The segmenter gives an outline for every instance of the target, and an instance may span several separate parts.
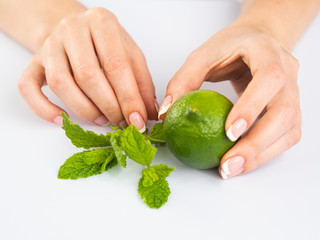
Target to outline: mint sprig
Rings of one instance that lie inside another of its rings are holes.
[[[165,164],[155,165],[151,165],[157,150],[153,144],[161,144],[165,143],[162,123],[155,124],[149,135],[145,135],[139,132],[135,126],[131,125],[127,128],[110,126],[115,132],[98,135],[91,131],[86,131],[76,124],[72,123],[66,114],[62,113],[63,119],[63,127],[66,135],[76,147],[88,149],[99,147],[103,148],[94,149],[77,153],[67,159],[65,163],[59,168],[58,179],[73,179],[84,178],[105,172],[118,164],[125,168],[127,165],[126,160],[129,158],[137,163],[146,167],[142,172],[142,176],[139,181],[138,187],[138,191],[141,197],[150,208],[159,208],[167,202],[170,191],[169,185],[166,179],[174,169]]]
[[[141,165],[148,166],[151,164],[157,150],[154,146],[152,146],[150,141],[146,140],[145,136],[138,131],[134,125],[131,125],[125,129],[122,134],[120,140],[121,147],[122,149],[129,158],[134,161]]]
[[[118,130],[112,133],[110,141],[115,153],[116,158],[120,165],[125,168],[127,164],[126,161],[126,155],[123,154],[123,149],[122,151],[120,140],[121,142],[121,136],[123,133],[122,131]]]
[[[99,135],[93,132],[88,130],[86,131],[78,125],[71,122],[67,115],[63,112],[62,114],[63,120],[63,127],[62,127],[65,131],[66,136],[71,140],[73,145],[79,148],[82,148],[89,149],[93,147],[104,147],[111,146],[110,140],[111,136],[111,133],[101,134]]]
[[[60,167],[58,175],[58,179],[72,179],[74,180],[80,178],[84,178],[98,174],[102,173],[107,169],[107,165],[112,161],[114,157],[114,153],[113,149],[109,148],[104,148],[102,149],[95,149],[93,150],[80,152],[75,154],[66,160],[66,162]]]
[[[163,122],[159,122],[161,123],[156,123],[153,127],[149,135],[146,135],[148,139],[149,139],[152,144],[164,144],[165,142],[165,137],[163,127]]]
[[[160,208],[163,204],[167,202],[170,191],[169,185],[166,179],[174,169],[174,168],[168,166],[164,164],[154,165],[150,167],[143,170],[142,172],[142,176],[139,181],[138,190],[141,197],[150,208]]]

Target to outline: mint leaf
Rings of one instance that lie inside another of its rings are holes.
[[[114,151],[113,150],[111,154],[110,154],[102,165],[100,171],[100,173],[102,173],[106,171],[114,166],[115,166],[114,164],[110,162],[116,158],[115,155]],[[116,163],[117,165],[117,160]],[[113,166],[111,166],[111,165],[113,165]],[[108,169],[107,167],[108,165]]]
[[[60,167],[58,175],[58,179],[72,179],[85,178],[93,175],[100,174],[102,169],[102,165],[106,164],[105,170],[108,168],[108,164],[111,160],[110,155],[114,154],[113,149],[109,148],[104,148],[102,149],[96,149],[82,152],[74,154],[74,155],[67,159],[65,163]],[[108,162],[106,163],[106,161],[110,161]]]
[[[91,131],[86,131],[78,125],[71,122],[67,115],[63,112],[62,114],[63,118],[63,127],[62,127],[65,131],[66,136],[70,139],[73,145],[79,148],[83,148],[88,149],[92,147],[102,147],[111,146],[110,140],[111,136],[111,133],[106,133],[106,135],[101,134],[99,135]]]
[[[144,177],[149,178],[154,182],[161,178],[165,178],[164,179],[170,175],[170,174],[174,169],[173,167],[169,167],[165,164],[161,164],[159,165],[154,165],[146,169],[144,169],[143,174]]]
[[[163,127],[164,122],[160,122],[162,123],[156,123],[151,130],[150,134],[148,135],[147,136],[147,137],[153,145],[154,144],[161,144],[165,143],[165,137]]]
[[[113,158],[106,166],[105,171],[107,171],[112,168],[118,164],[118,162],[116,158]]]
[[[114,130],[124,130],[125,128],[121,126],[115,126],[111,125],[108,127]]]
[[[157,150],[154,146],[152,146],[149,140],[146,140],[144,135],[138,131],[134,125],[131,125],[125,129],[122,133],[120,139],[121,148],[129,158],[138,163],[147,166],[151,164]]]
[[[139,186],[138,190],[141,197],[147,205],[151,208],[159,208],[166,203],[170,194],[170,189],[167,181],[163,179],[159,180],[152,185],[147,187],[144,187],[141,178],[139,182]]]
[[[151,208],[159,208],[166,203],[170,194],[170,190],[169,185],[166,179],[174,169],[164,164],[154,165],[142,171],[142,176],[139,181],[138,187],[138,191],[141,197],[147,205]]]
[[[112,146],[113,147],[116,158],[120,165],[125,168],[126,166],[126,157],[122,152],[121,144],[120,143],[121,137],[123,133],[122,131],[118,130],[112,133],[110,141]]]

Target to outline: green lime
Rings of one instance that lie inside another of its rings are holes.
[[[236,143],[229,140],[225,133],[225,121],[233,105],[226,97],[216,92],[208,90],[197,90],[186,94],[174,103],[168,112],[164,121],[164,129],[166,144],[174,155],[182,162],[191,167],[201,169],[206,169],[219,166],[222,156]]]

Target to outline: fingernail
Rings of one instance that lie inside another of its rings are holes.
[[[220,173],[221,177],[225,180],[226,179],[228,179],[228,177],[221,168]]]
[[[229,128],[226,133],[227,137],[232,141],[236,141],[245,131],[247,127],[248,124],[247,124],[246,120],[241,118],[234,122]]]
[[[158,119],[160,119],[161,115],[165,114],[168,110],[170,107],[172,103],[173,98],[172,97],[171,95],[168,95],[163,101],[160,107],[158,115]]]
[[[159,112],[159,104],[157,100],[155,98],[155,102],[154,105],[158,115]]]
[[[52,120],[53,122],[54,123],[61,126],[63,125],[63,117],[61,116],[57,116]]]
[[[129,126],[128,125],[126,121],[124,120],[120,122],[119,125],[120,126],[125,128]]]
[[[99,116],[95,121],[94,119],[94,123],[95,123],[101,126],[107,126],[110,122],[108,118],[103,115]]]
[[[141,116],[138,112],[134,112],[130,114],[129,117],[130,124],[133,124],[139,131],[140,132],[142,133],[146,131],[146,128],[145,123]]]
[[[245,160],[243,157],[239,156],[236,156],[229,159],[225,162],[224,163],[221,168],[220,173],[223,179],[227,179],[228,178],[233,177],[241,173],[244,169],[243,167]]]

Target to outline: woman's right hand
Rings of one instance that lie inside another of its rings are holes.
[[[82,119],[100,125],[105,125],[110,122],[121,125],[132,124],[143,132],[147,119],[157,119],[157,104],[154,87],[143,53],[128,34],[121,26],[115,16],[107,10],[102,8],[94,8],[68,17],[62,20],[55,28],[45,41],[41,49],[35,54],[20,80],[18,86],[21,94],[34,113],[45,120],[62,125],[62,119],[61,115],[62,109],[48,100],[41,90],[46,83],[50,88],[65,104],[69,109]]]

